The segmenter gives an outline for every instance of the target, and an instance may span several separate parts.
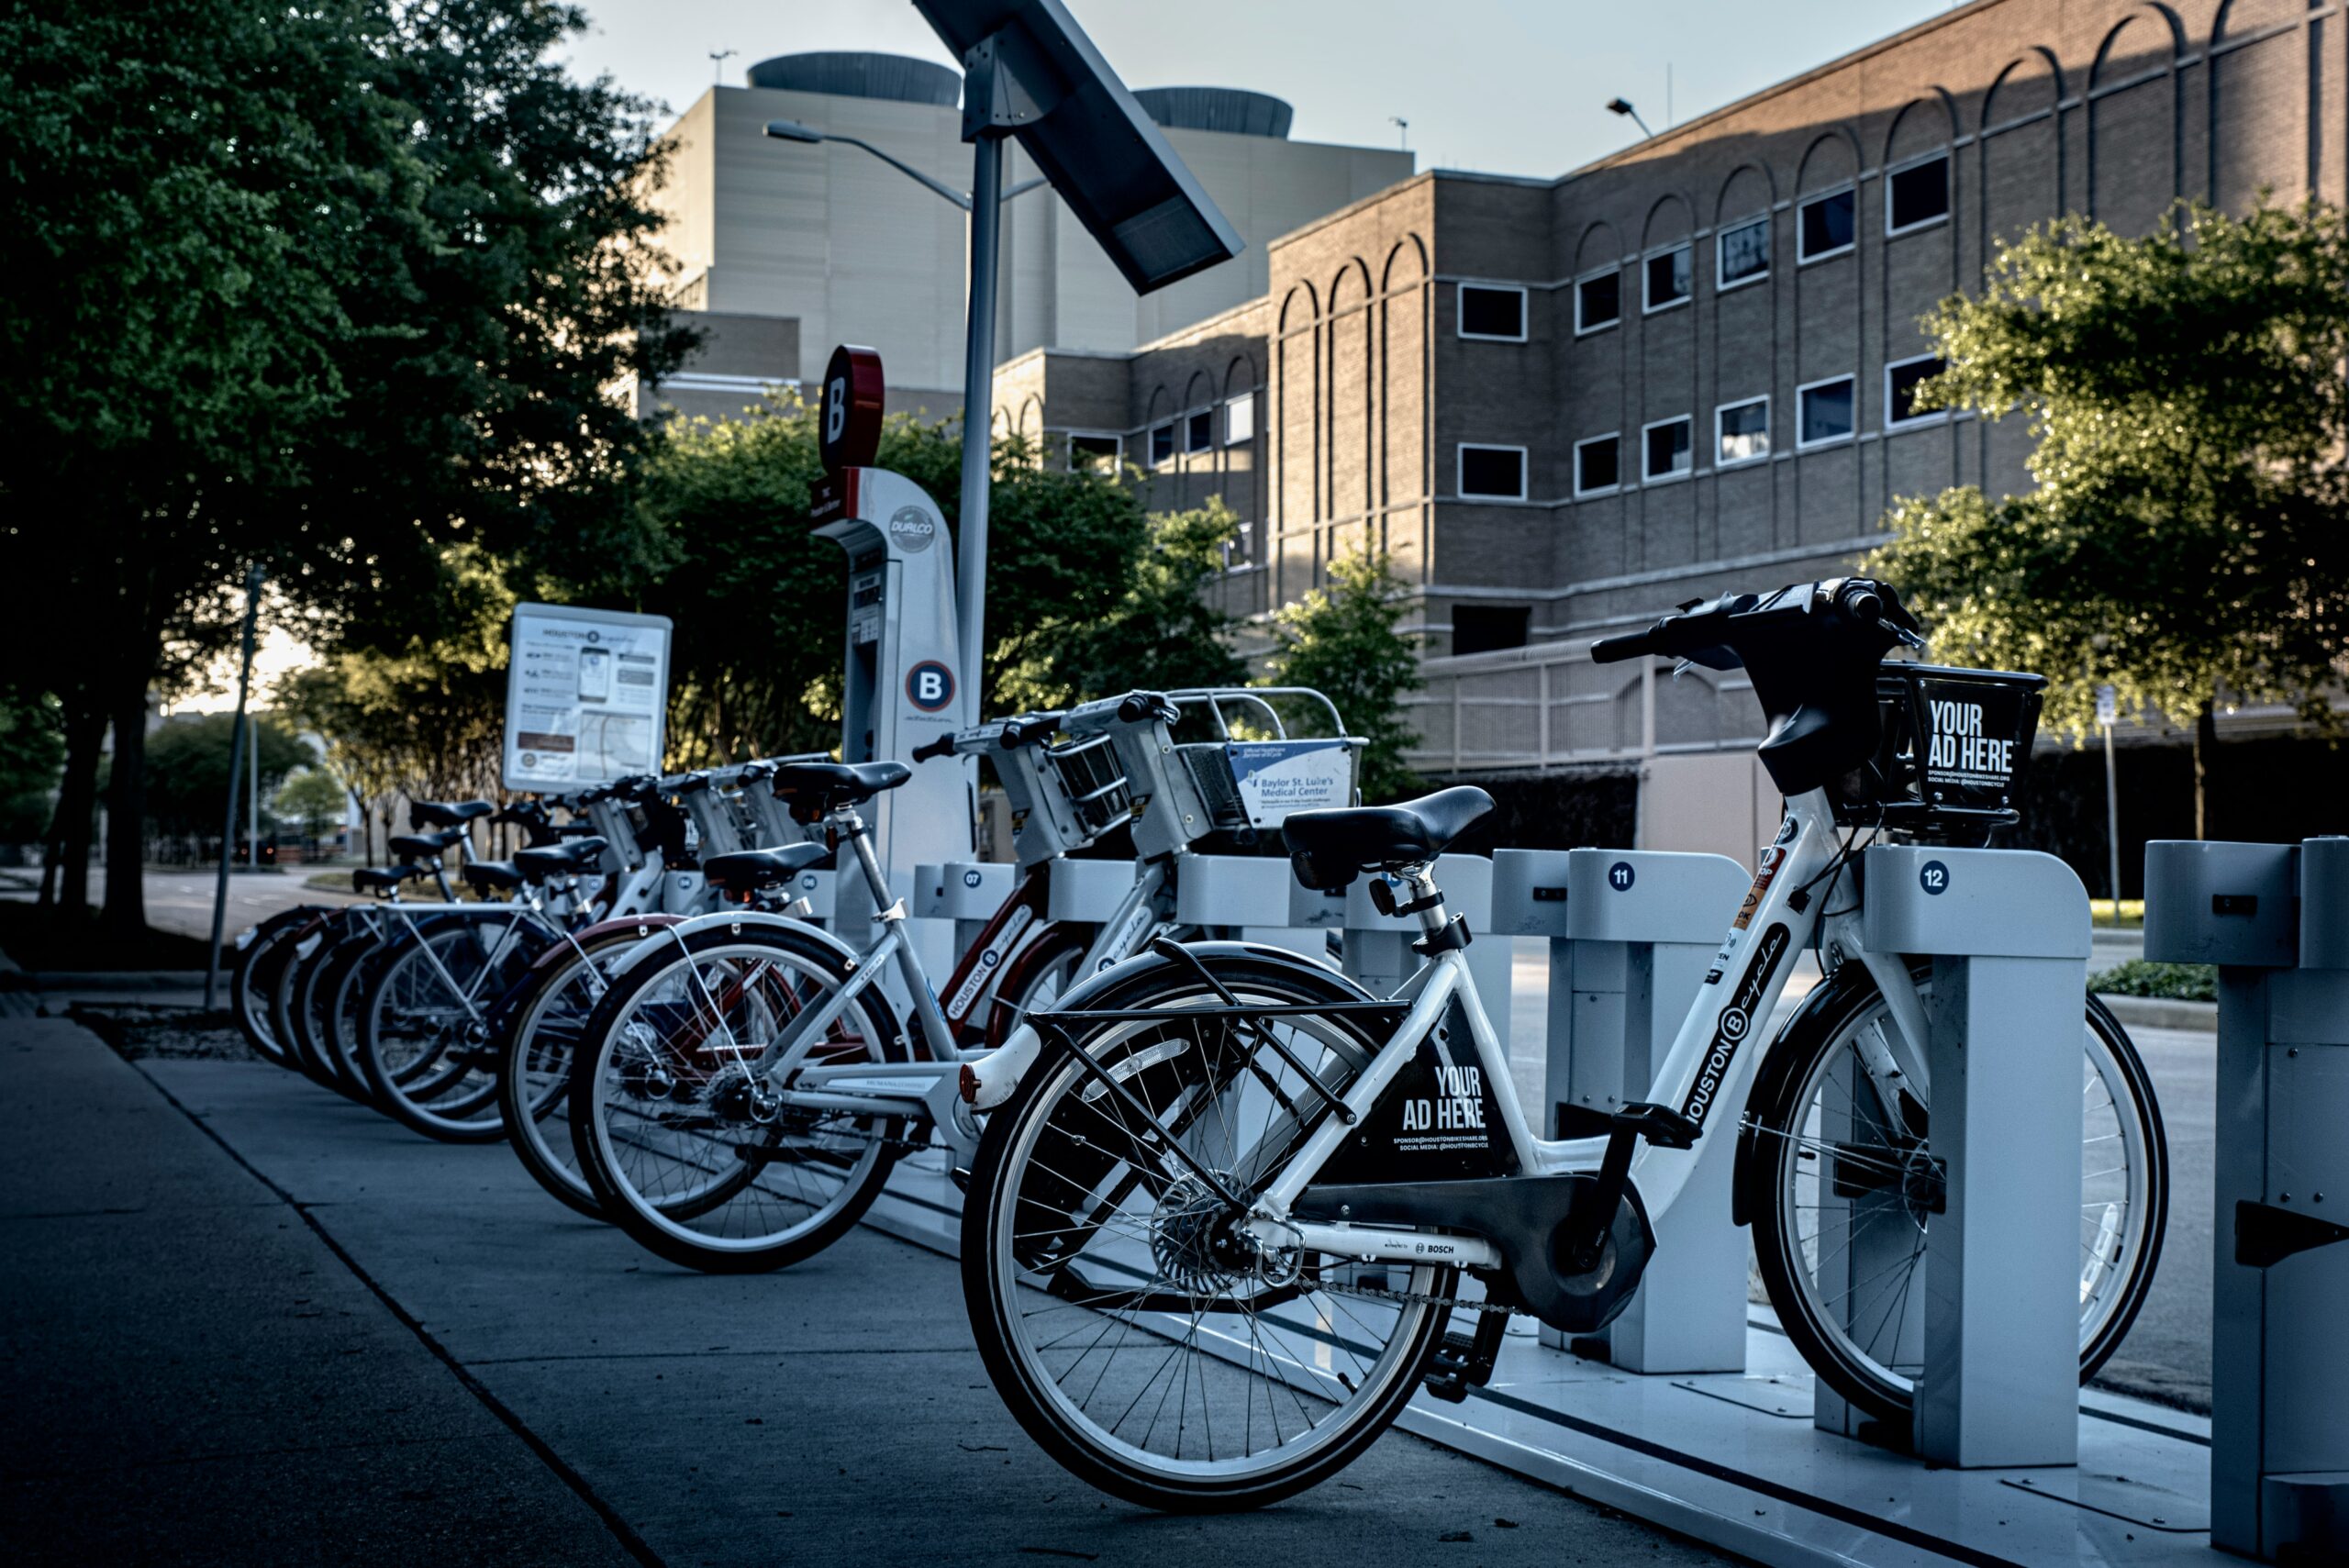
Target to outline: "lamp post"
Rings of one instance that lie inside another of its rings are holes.
[[[1654,133],[1647,126],[1632,104],[1628,99],[1619,96],[1607,103],[1604,106],[1607,111],[1620,117],[1629,117],[1636,123],[1645,138],[1653,139]]]
[[[266,573],[258,562],[250,566],[245,580],[246,599],[237,707],[233,723],[223,836],[216,886],[203,1007],[207,1013],[213,1009],[217,982],[235,825],[238,786],[248,740],[248,697],[254,651],[258,596]]]
[[[763,134],[772,139],[807,145],[836,141],[866,151],[970,215],[970,288],[967,313],[963,452],[958,511],[957,607],[965,723],[978,721],[984,636],[988,490],[991,480],[992,374],[994,362],[995,315],[1002,205],[1049,182],[1039,176],[1002,190],[1002,139],[983,138],[974,161],[974,192],[967,195],[864,139],[781,119],[767,122]]]

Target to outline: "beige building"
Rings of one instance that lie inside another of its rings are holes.
[[[1034,353],[999,371],[999,408],[1092,453],[1115,438],[1171,506],[1221,489],[1252,527],[1224,590],[1236,609],[1260,616],[1315,584],[1333,552],[1375,541],[1413,587],[1428,644],[1419,765],[1433,775],[1626,762],[1642,770],[1642,823],[1707,821],[1694,846],[1747,855],[1777,805],[1745,756],[1759,718],[1741,679],[1591,664],[1587,640],[1694,597],[1835,573],[1874,543],[1891,499],[1971,482],[2000,493],[2027,484],[2023,424],[1915,412],[1909,393],[1933,368],[1917,321],[1939,298],[1975,283],[1999,237],[2065,211],[2143,232],[2180,196],[2245,207],[2261,190],[2342,201],[2349,159],[2349,35],[2327,9],[2283,0],[1980,0],[1553,181],[1421,173],[1290,231],[1269,245],[1264,295],[1122,357]]]
[[[818,53],[780,57],[751,67],[746,87],[713,87],[672,127],[669,179],[658,200],[671,219],[663,243],[677,263],[683,305],[720,316],[796,318],[798,353],[761,368],[769,380],[812,381],[837,342],[859,342],[880,350],[896,406],[948,415],[961,406],[968,233],[963,212],[863,149],[839,140],[814,146],[766,139],[763,128],[775,118],[867,142],[958,191],[969,186],[973,154],[961,139],[960,75],[947,67],[890,55]],[[1014,197],[1004,209],[1004,274],[998,304],[998,359],[1042,346],[1121,353],[1267,292],[1269,241],[1411,174],[1408,152],[1291,141],[1289,106],[1263,95],[1215,88],[1159,88],[1136,95],[1248,246],[1235,261],[1139,298],[1048,186]],[[1006,165],[1007,191],[1037,172],[1015,148]]]

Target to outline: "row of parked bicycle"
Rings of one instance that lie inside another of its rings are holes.
[[[941,1144],[965,1193],[960,1242],[966,1307],[990,1377],[1025,1429],[1074,1473],[1126,1498],[1173,1509],[1252,1507],[1317,1483],[1352,1461],[1420,1388],[1454,1400],[1490,1377],[1511,1311],[1583,1336],[1625,1307],[1708,1136],[1737,1141],[1736,1217],[1749,1224],[1776,1319],[1828,1385],[1869,1416],[1903,1421],[1917,1396],[1924,1235],[1947,1187],[1931,1140],[1930,963],[1865,949],[1857,850],[1883,837],[1965,844],[2016,817],[2005,793],[1943,789],[1932,774],[1930,712],[1956,695],[2005,715],[2017,759],[2029,753],[2039,678],[1886,661],[1920,631],[1887,587],[1842,578],[1698,605],[1593,651],[1601,659],[1657,655],[1747,670],[1772,729],[1760,750],[1788,810],[1645,1101],[1529,1119],[1436,877],[1437,858],[1492,805],[1466,786],[1393,806],[1291,812],[1279,828],[1299,881],[1325,894],[1368,876],[1371,903],[1416,929],[1420,967],[1388,995],[1370,992],[1321,955],[1181,926],[1174,890],[1207,835],[1248,832],[1226,745],[1241,704],[1264,733],[1313,694],[1148,693],[980,726],[923,750],[987,757],[1013,806],[1020,877],[937,989],[873,848],[863,812],[911,775],[908,763],[784,759],[589,792],[562,805],[509,808],[534,843],[504,863],[467,860],[466,825],[499,815],[484,803],[418,806],[406,865],[360,876],[377,902],[284,916],[250,935],[236,974],[237,1014],[257,1049],[436,1138],[508,1140],[546,1189],[673,1261],[707,1270],[771,1269],[824,1248],[864,1214],[902,1155]],[[2083,995],[2079,1347],[2084,1379],[2116,1349],[2150,1288],[2166,1215],[2167,1156],[2148,1079],[2125,1030]],[[1072,853],[1121,823],[1132,835],[1131,881],[1114,907],[1053,918]],[[1773,1039],[1762,1029],[1803,951],[1818,955],[1822,981]],[[481,903],[408,902],[451,849]],[[802,899],[828,858],[839,867],[831,932]]]

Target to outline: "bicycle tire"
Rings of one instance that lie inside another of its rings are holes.
[[[685,954],[641,962],[620,975],[598,1003],[584,1031],[568,1095],[573,1142],[601,1212],[640,1246],[669,1262],[710,1273],[767,1273],[803,1261],[830,1246],[868,1211],[894,1166],[908,1118],[878,1117],[868,1154],[833,1199],[820,1206],[792,1198],[815,1213],[809,1222],[739,1240],[693,1230],[689,1222],[708,1218],[740,1197],[758,1190],[763,1169],[795,1162],[740,1159],[739,1171],[696,1167],[715,1177],[704,1189],[664,1200],[646,1191],[623,1165],[621,1140],[607,1124],[626,1112],[625,1085],[639,1068],[629,1054],[639,1047],[632,1022],[640,1006],[652,1005],[654,988],[674,980],[680,963],[760,953],[778,954],[797,973],[838,987],[852,977],[852,963],[818,935],[775,926],[717,926],[677,937]],[[858,1039],[874,1061],[907,1061],[904,1032],[879,986],[862,991],[852,1008],[864,1015]],[[630,1135],[629,1148],[648,1151],[642,1137]],[[780,1118],[768,1138],[780,1148]],[[668,1042],[658,1041],[651,1049],[665,1054]]]
[[[262,1059],[290,1069],[296,1067],[283,1041],[277,1039],[267,1015],[267,999],[277,967],[284,962],[288,952],[284,944],[296,929],[317,917],[317,910],[307,906],[278,912],[257,926],[252,938],[238,953],[230,973],[230,1012],[249,1046]]]
[[[489,1143],[505,1136],[494,1074],[493,1011],[551,935],[529,923],[500,924],[494,935],[485,935],[481,919],[457,917],[429,922],[388,947],[373,973],[360,1019],[358,1062],[380,1106],[403,1125],[437,1140],[454,1143]],[[442,950],[457,951],[469,941],[484,948],[479,962],[495,965],[467,1000],[465,1021],[450,1017],[433,1029],[423,1051],[396,1065],[390,1060],[394,1029],[413,1029],[423,1017],[425,997],[447,998],[448,981],[458,977]]]
[[[1813,1288],[1795,1212],[1802,1182],[1822,1180],[1821,1162],[1812,1157],[1808,1176],[1798,1173],[1804,1134],[1790,1129],[1809,1110],[1823,1059],[1831,1059],[1883,1008],[1880,994],[1862,965],[1851,962],[1824,984],[1830,989],[1796,1017],[1772,1049],[1750,1097],[1748,1118],[1752,1152],[1741,1173],[1744,1212],[1752,1218],[1756,1262],[1780,1326],[1803,1358],[1830,1387],[1863,1414],[1904,1431],[1914,1407],[1914,1384],[1858,1348]],[[2080,1376],[2085,1384],[2121,1343],[2151,1289],[2165,1240],[2170,1180],[2165,1131],[2149,1077],[2126,1031],[2092,995],[2085,997],[2084,1073],[2106,1082],[2119,1138],[2133,1140],[2143,1169],[2127,1176],[2133,1236],[2111,1288],[2095,1292],[2093,1310],[2084,1307]],[[2120,1079],[2112,1084],[2095,1055],[2099,1046]],[[2091,1264],[2101,1269],[2107,1240],[2099,1233]]]
[[[641,941],[653,927],[611,932],[584,941],[565,959],[553,962],[513,1009],[510,1022],[500,1037],[496,1069],[503,1120],[508,1141],[524,1168],[544,1191],[577,1213],[600,1220],[609,1218],[570,1149],[567,1108],[570,1066],[576,1054],[577,1038],[563,1044],[559,1063],[551,1055],[544,1031],[550,1028],[549,1012],[562,1004],[563,992],[578,984],[581,965],[606,962]],[[535,1105],[530,1088],[534,1073],[559,1073],[557,1089]],[[557,1149],[547,1136],[550,1123],[562,1134],[562,1149]],[[575,1025],[581,1037],[594,1010],[591,1005]]]
[[[1232,1512],[1262,1507],[1303,1491],[1340,1473],[1384,1433],[1419,1387],[1450,1318],[1450,1310],[1410,1303],[1397,1311],[1397,1333],[1358,1385],[1330,1375],[1307,1390],[1345,1412],[1343,1424],[1286,1461],[1217,1476],[1211,1440],[1206,1466],[1183,1472],[1179,1432],[1173,1454],[1154,1463],[1145,1456],[1151,1432],[1138,1444],[1117,1437],[1124,1418],[1105,1431],[1085,1414],[1094,1392],[1076,1402],[1052,1381],[1042,1362],[1045,1346],[1022,1346],[1020,1292],[1048,1296],[1023,1281],[1037,1261],[1020,1257],[1021,1237],[1065,1235],[1056,1220],[1043,1231],[1021,1231],[1012,1218],[1024,1208],[1051,1207],[1028,1192],[1021,1162],[1048,1137],[1050,1120],[1088,1080],[1063,1047],[1056,1047],[1036,1062],[1007,1104],[990,1117],[975,1159],[964,1207],[960,1251],[966,1308],[987,1375],[1020,1426],[1057,1463],[1096,1487],[1139,1506],[1181,1513]],[[1228,952],[1206,958],[1218,980],[1235,995],[1262,1004],[1361,1001],[1364,996],[1337,975],[1309,975],[1300,967]],[[1182,1002],[1213,1006],[1219,998],[1188,971],[1163,967],[1141,970],[1128,984],[1086,995],[1087,1006],[1108,1010],[1167,1009],[1167,1018],[1179,1018]],[[1148,1026],[1121,1021],[1100,1026],[1073,1048],[1115,1053],[1113,1071],[1130,1062],[1145,1063],[1123,1081],[1133,1085],[1186,1060],[1186,1055],[1163,1056],[1144,1043]],[[1449,1296],[1457,1289],[1455,1269],[1422,1263],[1408,1273],[1405,1289],[1420,1296]],[[1341,1013],[1322,1019],[1330,1034],[1349,1039],[1365,1064],[1381,1044]],[[1091,1196],[1092,1166],[1072,1176],[1039,1159],[1028,1162],[1044,1181]],[[1228,1076],[1230,1082],[1282,1070],[1282,1060],[1266,1058]],[[1277,1367],[1277,1334],[1258,1346],[1265,1368]],[[1360,1350],[1341,1334],[1314,1340],[1358,1357]],[[1208,1371],[1203,1367],[1199,1385],[1204,1416]],[[1219,1377],[1230,1375],[1230,1360],[1222,1357]],[[1342,1401],[1328,1392],[1333,1385],[1346,1389]],[[1264,1404],[1273,1408],[1273,1390],[1267,1387]],[[1242,1030],[1218,1036],[1237,1042]],[[1252,1344],[1258,1319],[1250,1316]]]

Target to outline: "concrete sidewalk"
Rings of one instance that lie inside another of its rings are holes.
[[[1052,1462],[1017,1429],[979,1367],[952,1263],[863,1228],[798,1270],[725,1279],[676,1271],[542,1195],[503,1148],[436,1146],[266,1064],[178,1060],[126,1063],[72,1024],[0,1021],[0,1093],[35,1135],[7,1154],[22,1273],[6,1288],[6,1385],[21,1416],[0,1442],[0,1541],[49,1560],[592,1562],[639,1560],[679,1563],[1031,1563],[1039,1557],[1191,1567],[1202,1562],[1541,1563],[1719,1562],[1702,1549],[1398,1432],[1325,1487],[1259,1515],[1182,1519],[1138,1511],[1090,1491]]]
[[[0,1370],[10,1416],[0,1430],[0,1542],[12,1562],[171,1562],[629,1563],[633,1555],[580,1493],[395,1314],[282,1196],[235,1161],[148,1080],[85,1029],[65,1019],[0,1022],[0,1108],[11,1131],[0,1144],[0,1222],[11,1262],[0,1289]]]

